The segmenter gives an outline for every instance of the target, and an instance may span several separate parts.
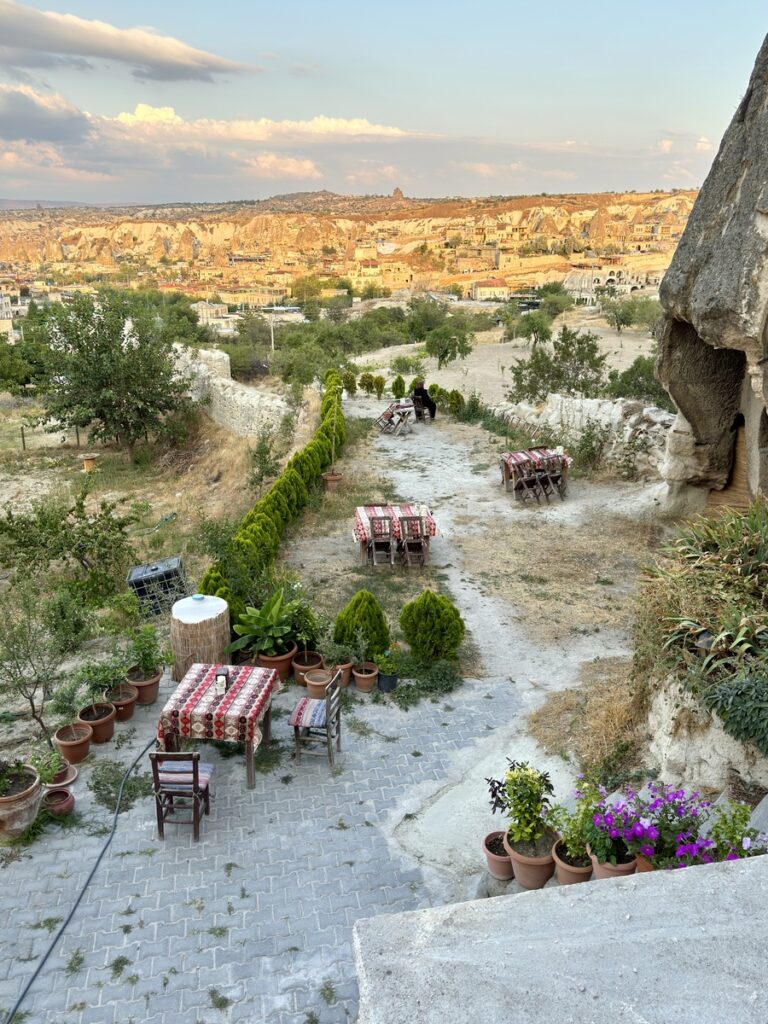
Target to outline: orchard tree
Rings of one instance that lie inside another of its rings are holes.
[[[523,315],[520,319],[518,327],[518,333],[523,337],[531,340],[534,350],[538,342],[546,342],[550,340],[552,336],[550,317],[540,309]]]
[[[529,359],[519,361],[511,367],[512,387],[509,396],[511,401],[541,402],[550,394],[557,394],[586,397],[597,397],[605,392],[605,364],[608,356],[599,352],[599,338],[594,334],[576,331],[563,327],[553,343],[551,352],[540,348],[533,351]]]
[[[608,300],[603,302],[601,307],[603,314],[608,322],[616,331],[620,335],[624,327],[631,326],[635,321],[635,314],[631,300],[618,298]]]
[[[189,411],[188,380],[176,372],[172,340],[161,336],[155,314],[145,303],[135,304],[128,298],[114,293],[104,293],[95,300],[79,294],[70,306],[52,307],[47,322],[51,367],[46,404],[47,418],[72,427],[90,427],[90,437],[133,447],[138,440],[151,434],[162,435],[168,432],[167,418]]]
[[[431,331],[427,334],[424,347],[427,354],[438,359],[438,370],[458,358],[464,359],[471,353],[473,346],[473,336],[468,321],[463,315],[455,315],[447,319],[443,325]]]

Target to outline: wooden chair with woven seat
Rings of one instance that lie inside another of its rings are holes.
[[[392,528],[392,520],[387,516],[376,516],[370,518],[370,538],[368,544],[368,560],[371,565],[388,564],[394,567],[395,545]]]
[[[151,763],[159,839],[164,839],[164,825],[166,821],[172,824],[192,824],[194,841],[199,841],[200,831],[201,808],[207,816],[210,812],[210,784],[214,766],[200,761],[199,752],[152,752],[149,756]],[[191,808],[192,818],[182,818],[175,816],[178,807]]]
[[[294,707],[289,719],[289,724],[294,729],[294,754],[297,766],[300,762],[302,747],[309,748],[315,743],[325,742],[330,765],[334,766],[334,741],[337,751],[341,751],[341,728],[340,681],[342,673],[338,670],[325,689],[325,697],[318,699],[306,697],[301,698]],[[316,753],[320,752],[312,749],[307,752]]]
[[[423,567],[427,562],[428,545],[426,539],[426,531],[423,519],[419,516],[404,516],[399,518],[400,534],[400,553],[403,560],[408,566],[417,564]]]
[[[413,405],[415,419],[419,422],[425,423],[424,404],[422,398],[414,395],[411,398]]]

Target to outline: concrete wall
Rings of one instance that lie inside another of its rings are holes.
[[[526,403],[506,404],[494,407],[492,412],[504,419],[519,420],[532,425],[549,429],[561,438],[566,446],[576,443],[590,423],[612,431],[606,454],[610,461],[619,461],[628,441],[636,440],[644,450],[637,451],[636,466],[639,475],[658,476],[665,454],[668,435],[676,418],[673,414],[651,406],[644,406],[642,402],[624,399],[583,399],[551,394],[542,405],[533,406]]]
[[[196,351],[176,345],[177,363],[180,372],[190,377],[192,382],[190,392],[194,400],[205,404],[207,414],[217,423],[237,436],[244,437],[254,436],[264,426],[277,426],[289,409],[287,403],[277,395],[232,380],[228,355],[222,351],[201,349]]]

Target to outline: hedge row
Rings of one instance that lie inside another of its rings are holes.
[[[203,576],[199,588],[201,593],[220,597],[228,602],[232,621],[236,621],[245,609],[247,595],[243,583],[274,562],[277,555],[281,539],[288,525],[295,520],[309,501],[309,488],[332,463],[334,435],[336,455],[340,452],[346,439],[346,428],[341,405],[342,382],[338,373],[329,370],[325,378],[325,392],[321,403],[320,423],[309,443],[289,460],[280,475],[267,492],[244,517],[233,539],[233,550],[229,563],[229,577],[222,563],[212,565]]]

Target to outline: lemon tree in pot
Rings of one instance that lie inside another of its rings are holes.
[[[258,608],[248,606],[232,629],[239,637],[226,648],[227,652],[246,650],[252,652],[253,660],[263,667],[275,669],[282,680],[288,679],[291,663],[297,651],[297,646],[292,637],[293,621],[301,601],[286,599],[284,588],[280,587]]]
[[[339,686],[346,687],[350,683],[354,659],[351,647],[348,643],[337,643],[333,637],[333,622],[324,622],[319,633],[318,644],[324,663],[332,674],[340,673]]]
[[[508,768],[502,779],[487,779],[492,811],[505,813],[510,821],[503,839],[504,846],[512,861],[516,879],[525,889],[536,889],[543,887],[555,870],[552,847],[557,837],[547,824],[546,817],[553,789],[548,773],[540,771],[527,763],[508,760]]]
[[[157,697],[164,664],[170,664],[173,660],[172,652],[163,648],[153,625],[146,623],[131,630],[129,634],[129,642],[125,656],[129,667],[125,676],[127,682],[137,688],[139,692],[137,703],[141,705],[153,704]]]
[[[75,709],[77,722],[90,726],[92,731],[91,743],[105,743],[113,737],[116,711],[112,703],[105,700],[103,695],[106,688],[119,681],[120,675],[115,678],[115,664],[108,662],[86,662],[73,673],[68,682],[57,691],[53,701],[57,709],[70,713]],[[122,663],[117,669],[118,674],[124,670]]]

